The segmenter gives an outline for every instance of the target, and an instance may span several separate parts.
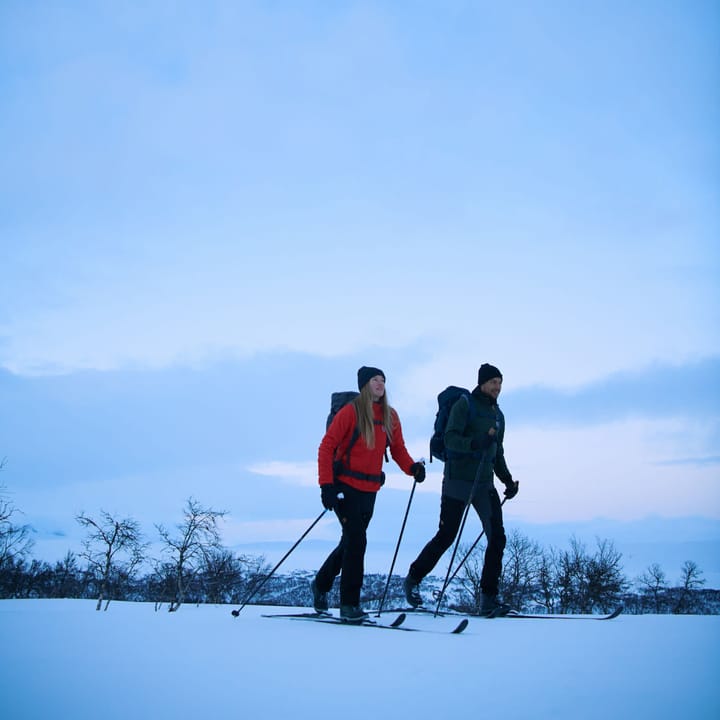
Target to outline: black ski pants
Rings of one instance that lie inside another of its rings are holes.
[[[472,504],[482,524],[487,543],[480,583],[482,592],[493,596],[498,594],[499,582],[502,566],[502,559],[506,541],[506,537],[503,525],[502,509],[498,493],[494,487],[479,487]],[[409,575],[415,582],[419,582],[431,572],[447,549],[453,544],[458,533],[467,502],[443,495],[441,501],[439,527],[437,533],[425,546],[417,558],[410,566]]]
[[[344,496],[338,503],[336,514],[341,524],[342,532],[340,542],[327,558],[316,575],[316,585],[321,592],[329,592],[336,577],[341,573],[340,588],[340,605],[360,606],[360,596],[364,575],[364,559],[367,542],[366,532],[373,514],[376,493],[360,491],[343,483],[337,483],[339,492]]]

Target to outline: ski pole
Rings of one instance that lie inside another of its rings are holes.
[[[238,617],[241,611],[273,575],[287,558],[327,512],[325,508],[322,512],[313,522],[295,543],[262,581],[248,596],[238,609],[233,610],[231,614],[235,617]]]
[[[485,452],[483,452],[474,480],[469,497],[465,505],[462,520],[458,532],[452,555],[448,566],[448,570],[441,590],[438,596],[437,603],[434,616],[437,617],[444,594],[449,584],[449,578],[452,566],[467,518],[470,507],[476,491],[485,461]]]
[[[392,561],[385,588],[377,613],[376,617],[380,616],[383,608],[388,590],[397,556],[412,502],[413,497],[417,483],[417,481],[414,481],[405,513],[399,536]]]
[[[479,542],[485,533],[484,528],[478,536],[470,548],[466,553],[452,574],[448,581],[448,585],[453,581],[457,574],[464,564]],[[502,501],[500,505],[502,507],[508,498],[506,496]]]

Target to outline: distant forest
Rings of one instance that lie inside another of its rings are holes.
[[[223,546],[217,522],[227,513],[203,506],[194,498],[188,498],[179,522],[172,530],[156,524],[155,530],[160,541],[161,557],[151,557],[139,523],[131,518],[119,518],[101,510],[95,515],[80,514],[74,519],[86,530],[81,553],[68,552],[63,560],[52,564],[32,558],[32,527],[15,522],[20,513],[0,485],[0,598],[80,598],[96,600],[96,609],[107,609],[112,600],[155,602],[157,608],[175,611],[184,603],[226,604],[240,607],[246,604],[295,606],[311,606],[310,570],[282,574],[282,562],[272,567],[263,556],[238,555]],[[599,539],[591,550],[573,537],[565,549],[543,547],[515,530],[508,535],[500,590],[504,601],[519,611],[549,613],[607,613],[622,605],[627,613],[719,614],[720,590],[706,589],[702,570],[691,559],[682,564],[678,582],[671,583],[662,567],[656,562],[632,580],[623,574],[622,557],[611,540]],[[475,546],[459,545],[451,581],[442,597],[441,608],[473,614],[480,608],[480,579],[484,546],[481,541]],[[366,610],[391,609],[405,606],[401,577],[369,573],[365,578],[361,601]],[[427,606],[434,608],[446,577],[429,576],[420,586]],[[331,605],[339,605],[336,589],[330,596]]]

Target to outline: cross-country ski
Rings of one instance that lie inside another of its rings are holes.
[[[582,615],[572,614],[534,614],[517,612],[512,610],[503,615],[491,616],[500,619],[523,619],[546,620],[611,620],[617,618],[623,611],[623,607],[621,606],[616,608],[613,612],[603,615],[596,615],[586,614]]]
[[[301,612],[295,613],[262,614],[262,617],[269,618],[305,621],[314,621],[319,623],[361,627],[368,627],[380,629],[397,630],[408,632],[442,632],[450,634],[461,634],[467,627],[469,623],[468,618],[463,618],[447,630],[440,630],[436,628],[430,628],[408,627],[403,624],[407,617],[405,613],[400,613],[389,623],[368,617],[358,622],[350,622],[332,614],[328,613]]]

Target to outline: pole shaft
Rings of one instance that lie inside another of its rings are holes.
[[[477,488],[485,462],[486,452],[485,450],[481,457],[471,490],[470,494],[465,506],[462,521],[457,536],[455,544],[446,575],[441,591],[439,594],[435,611],[434,616],[438,614],[443,597],[450,581],[449,579],[452,566],[460,541],[469,510]]]
[[[248,596],[239,608],[231,613],[236,617],[248,603],[274,574],[282,564],[322,518],[326,513],[328,509],[324,509],[321,513],[294,544],[286,553],[270,572],[262,581]]]
[[[478,536],[464,556],[454,571],[448,581],[448,585],[453,581],[457,574],[471,554],[482,538],[485,533],[484,528]],[[507,498],[505,497],[501,503],[501,507],[506,503]]]
[[[417,481],[414,481],[405,513],[395,550],[388,576],[385,588],[377,613],[377,617],[380,616],[384,605],[396,560],[403,535],[413,497],[417,483]]]

